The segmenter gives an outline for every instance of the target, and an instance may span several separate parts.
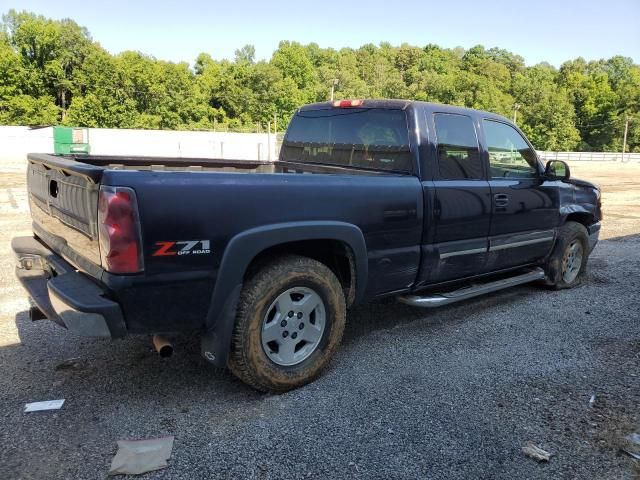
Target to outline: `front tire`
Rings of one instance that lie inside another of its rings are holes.
[[[341,340],[346,320],[346,310],[343,289],[335,274],[324,264],[306,257],[289,255],[263,265],[244,285],[240,297],[228,366],[239,379],[258,390],[268,392],[283,392],[306,384],[317,378],[329,362]]]
[[[550,286],[556,289],[563,289],[572,288],[581,284],[587,265],[589,250],[588,234],[586,229],[583,225],[576,222],[569,221],[559,228],[557,241],[545,267],[545,283]]]

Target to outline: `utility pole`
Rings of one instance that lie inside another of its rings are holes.
[[[334,99],[334,90],[337,85],[338,85],[339,81],[338,79],[333,79],[332,81],[331,90],[330,99],[333,103]]]
[[[627,141],[628,130],[629,122],[629,118],[627,114],[625,114],[625,125],[623,139],[622,154],[622,158],[621,160],[623,164],[625,160],[625,158],[624,160]]]
[[[515,125],[517,122],[517,112],[519,109],[521,105],[517,103],[515,104],[514,105],[513,122]]]

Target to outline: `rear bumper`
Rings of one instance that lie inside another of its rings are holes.
[[[126,333],[126,326],[120,306],[108,298],[105,290],[85,275],[76,271],[72,266],[33,237],[17,237],[12,240],[12,248],[17,258],[16,276],[37,306],[47,318],[81,336],[114,337],[123,337]]]
[[[598,241],[601,228],[601,224],[602,223],[598,222],[587,227],[588,232],[589,236],[589,253],[593,251]]]

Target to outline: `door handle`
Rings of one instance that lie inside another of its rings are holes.
[[[398,210],[387,210],[383,212],[383,217],[385,221],[393,221],[404,220],[416,217],[416,209],[400,209]]]
[[[505,207],[507,206],[509,202],[509,198],[507,194],[497,194],[495,195],[494,196],[494,203],[496,207]]]

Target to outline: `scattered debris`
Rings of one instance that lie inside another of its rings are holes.
[[[640,433],[633,433],[624,437],[625,442],[629,446],[621,449],[622,451],[637,460],[640,460]]]
[[[523,453],[529,457],[539,462],[548,462],[552,454],[538,447],[531,443],[527,443],[522,449]]]
[[[596,398],[595,394],[591,396],[589,401],[589,405],[591,408],[595,404]]]
[[[60,409],[63,405],[66,399],[60,399],[58,400],[54,400],[26,403],[24,413],[31,412],[50,410],[55,410]]]
[[[624,438],[631,443],[640,447],[640,433],[633,433],[629,435]]]
[[[622,451],[633,458],[637,460],[640,460],[640,455],[639,453],[635,453],[623,448]]]
[[[73,357],[75,358],[70,358],[56,365],[55,370],[60,370],[77,369],[81,367],[80,358],[81,357]]]
[[[118,450],[112,461],[109,476],[115,475],[128,474],[136,475],[168,467],[167,461],[171,455],[174,439],[172,436],[153,439],[143,440],[120,440],[117,442],[118,446]]]

